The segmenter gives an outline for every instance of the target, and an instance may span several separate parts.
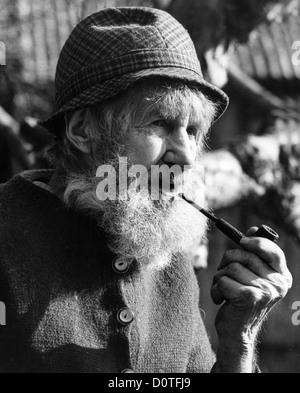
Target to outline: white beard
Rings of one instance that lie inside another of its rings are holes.
[[[172,202],[160,201],[152,201],[150,196],[140,192],[133,195],[127,200],[101,201],[97,198],[96,191],[99,179],[83,175],[69,176],[69,178],[64,196],[65,203],[70,207],[89,215],[95,219],[100,227],[107,233],[110,247],[114,253],[127,258],[134,258],[140,263],[155,269],[161,269],[171,263],[173,256],[189,257],[199,245],[205,235],[207,221],[205,217],[190,205],[181,199]],[[199,203],[204,206],[203,197],[198,197],[203,194],[203,186],[195,174],[189,184],[191,191],[188,195],[197,194]]]

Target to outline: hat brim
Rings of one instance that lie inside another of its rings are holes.
[[[39,121],[39,125],[56,135],[60,132],[59,125],[64,114],[70,111],[75,111],[104,101],[118,95],[126,90],[140,80],[152,77],[160,77],[168,79],[173,79],[198,86],[200,91],[216,104],[216,113],[214,122],[218,120],[227,109],[229,102],[229,98],[222,90],[211,84],[192,71],[180,68],[168,67],[162,68],[154,68],[143,70],[111,79],[99,84],[92,86],[75,97],[49,117],[44,120]]]

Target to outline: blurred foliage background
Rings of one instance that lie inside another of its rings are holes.
[[[300,40],[299,0],[0,0],[0,39],[6,46],[6,65],[0,66],[0,182],[4,182],[21,170],[46,166],[43,155],[53,138],[44,130],[37,126],[37,119],[46,117],[55,109],[54,98],[54,83],[55,69],[60,51],[66,39],[79,20],[93,12],[110,6],[147,6],[161,8],[171,13],[187,28],[193,39],[207,79],[226,90],[232,100],[227,114],[212,128],[210,150],[205,156],[207,197],[209,205],[220,215],[244,231],[251,225],[269,224],[281,234],[280,245],[286,253],[289,265],[295,280],[293,290],[270,317],[262,334],[260,348],[262,370],[268,372],[300,372],[300,327],[292,325],[293,304],[300,300],[299,246],[300,242],[300,146],[299,141],[300,66],[292,63],[293,43]],[[214,346],[216,346],[216,337],[213,324],[217,308],[213,305],[209,295],[211,282],[224,251],[233,246],[224,236],[213,229],[209,233],[207,244],[195,263],[195,269],[201,285],[201,306],[206,315],[205,322]]]

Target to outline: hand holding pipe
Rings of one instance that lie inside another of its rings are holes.
[[[245,235],[226,221],[210,213],[185,196],[186,195],[182,195],[182,198],[211,220],[215,223],[216,227],[222,232],[229,238],[239,245],[242,238],[247,237]],[[272,229],[266,225],[262,225],[254,235],[256,237],[261,237],[266,238],[276,243],[280,236]]]

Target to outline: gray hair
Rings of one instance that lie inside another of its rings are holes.
[[[86,108],[82,121],[82,125],[88,133],[92,151],[91,160],[97,160],[98,166],[112,160],[122,149],[122,138],[133,124],[137,125],[141,123],[146,112],[154,106],[163,106],[168,108],[168,114],[176,114],[179,108],[184,111],[193,107],[195,95],[200,99],[202,108],[201,113],[196,114],[200,117],[201,129],[201,138],[205,137],[215,116],[216,110],[215,104],[211,101],[196,87],[172,81],[171,82],[157,83],[157,80],[149,79],[146,81],[137,83],[136,85],[118,96],[110,99],[102,103]],[[82,169],[79,157],[79,152],[66,135],[66,123],[64,122],[64,131],[62,136],[48,152],[48,157],[54,167],[58,167],[66,172],[82,172]]]

